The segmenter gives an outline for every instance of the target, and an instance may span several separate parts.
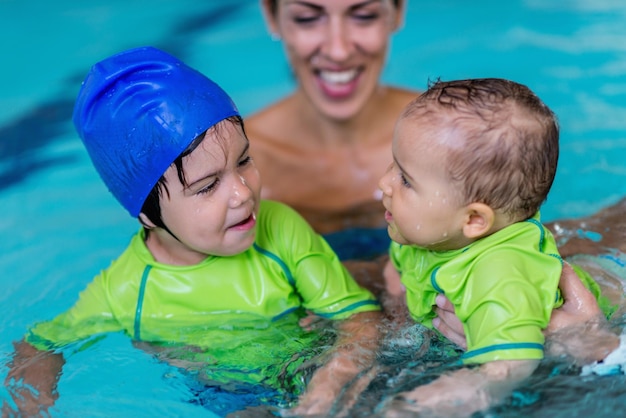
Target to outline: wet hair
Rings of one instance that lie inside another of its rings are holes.
[[[160,200],[164,192],[169,198],[169,192],[164,173],[152,189],[144,202],[141,210],[156,226],[164,229],[172,234],[162,220]],[[239,116],[231,116],[216,124],[196,137],[184,151],[176,158],[172,164],[176,167],[179,181],[184,187],[188,186],[185,176],[183,164],[183,158],[192,153],[199,145],[203,140],[207,132],[215,132],[218,137],[222,137],[221,132],[224,122],[227,121],[241,127],[245,134],[243,119]],[[146,238],[149,230],[146,229]]]
[[[461,146],[446,146],[445,162],[451,181],[459,184],[461,204],[476,202],[483,203],[510,216],[517,221],[532,217],[546,199],[555,177],[559,151],[559,128],[556,116],[528,87],[508,80],[492,78],[443,82],[439,80],[429,83],[428,89],[407,107],[401,117],[426,117],[441,123],[451,124],[461,132],[465,141]]]
[[[270,9],[271,14],[275,16],[278,11],[278,0],[268,0],[268,4]],[[399,8],[404,0],[393,0],[393,3],[396,8]]]

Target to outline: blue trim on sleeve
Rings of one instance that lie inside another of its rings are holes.
[[[431,284],[438,293],[445,294],[445,291],[439,287],[436,281],[436,275],[441,266],[439,266],[435,268],[431,274],[431,279],[430,277],[431,283]]]
[[[138,294],[138,298],[135,317],[134,324],[134,339],[140,341],[141,339],[140,335],[141,321],[142,310],[145,293],[145,290],[149,273],[152,267],[151,265],[147,265],[143,272],[139,290]]]
[[[515,343],[497,344],[485,347],[475,350],[469,351],[461,355],[461,359],[467,359],[487,353],[500,350],[528,349],[535,349],[543,351],[543,345],[539,343],[531,343],[527,342],[525,343]]]
[[[356,309],[362,306],[369,305],[380,306],[379,302],[375,300],[367,300],[365,301],[360,301],[346,307],[336,312],[330,313],[321,313],[315,312],[316,315],[326,318],[331,318],[335,316],[346,312],[352,310]]]
[[[548,254],[548,255],[553,257],[559,260],[561,264],[561,266],[563,265],[563,261],[562,257],[558,254],[556,254],[550,253],[552,254]]]
[[[539,252],[544,253],[543,247],[545,236],[545,227],[537,220],[533,218],[530,218],[524,221],[535,225],[539,229],[540,233],[539,248],[538,247]],[[562,267],[563,263],[563,260],[560,254],[553,254],[551,253],[546,255],[548,255],[559,260]],[[555,302],[559,301],[561,295],[558,287],[555,293]]]
[[[295,288],[295,281],[289,269],[285,263],[278,256],[271,252],[261,247],[254,243],[253,246],[254,249],[263,255],[271,259],[277,263],[283,271],[287,278],[287,279],[291,286]]]
[[[539,230],[540,234],[539,245],[539,251],[543,253],[543,245],[545,237],[545,232],[543,227],[541,223],[537,220],[533,218],[528,219],[524,221],[535,225]]]

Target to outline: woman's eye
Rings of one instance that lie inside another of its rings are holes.
[[[380,16],[378,13],[357,13],[359,14],[354,14],[353,17],[354,19],[363,22],[367,22],[375,20]]]
[[[292,18],[293,22],[299,25],[305,25],[313,23],[318,20],[319,20],[320,16],[319,14],[314,14],[310,15],[303,15],[295,16]]]
[[[296,24],[306,24],[315,21],[315,18],[313,17],[298,17],[300,18],[295,18],[293,19]]]

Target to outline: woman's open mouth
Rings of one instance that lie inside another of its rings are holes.
[[[351,68],[353,69],[338,71],[322,70],[316,71],[317,79],[320,88],[325,95],[331,98],[339,99],[347,97],[353,94],[357,89],[359,77],[362,71],[357,68]]]

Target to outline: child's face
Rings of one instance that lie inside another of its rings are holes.
[[[446,250],[460,248],[469,243],[463,234],[464,207],[457,204],[459,193],[447,176],[445,166],[446,149],[440,141],[449,142],[458,132],[448,128],[441,122],[437,123],[426,117],[416,118],[401,118],[396,127],[392,147],[394,162],[385,175],[380,179],[379,186],[383,193],[383,203],[386,210],[385,217],[388,223],[388,231],[391,239],[401,244],[415,245],[434,250]]]
[[[165,252],[166,256],[171,258],[170,264],[193,264],[203,260],[208,255],[228,256],[243,252],[253,244],[256,231],[256,215],[258,211],[261,184],[259,174],[249,155],[248,141],[239,125],[225,121],[220,124],[217,135],[214,129],[209,130],[204,139],[194,151],[183,159],[183,166],[188,186],[185,188],[180,182],[175,166],[170,166],[165,175],[169,192],[163,194],[160,200],[162,220],[167,227],[178,240],[163,230],[158,230],[149,236],[149,247],[158,260],[156,253]],[[150,242],[154,234],[157,242]]]

